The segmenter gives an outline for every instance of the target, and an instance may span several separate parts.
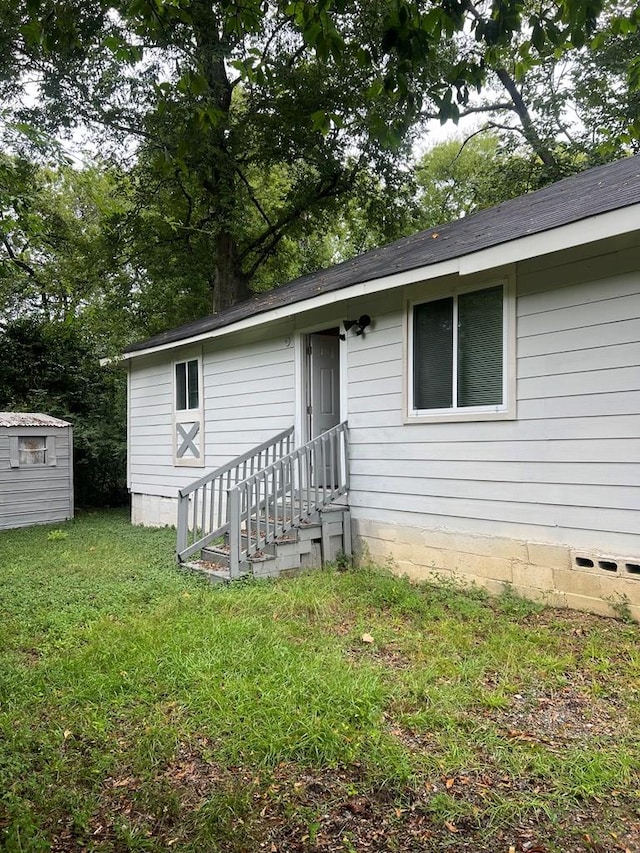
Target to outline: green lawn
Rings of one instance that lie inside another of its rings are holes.
[[[133,529],[122,513],[85,514],[70,524],[0,533],[0,848],[7,851],[381,851],[607,851],[640,849],[640,659],[638,626],[586,615],[538,608],[506,594],[499,600],[445,586],[414,586],[380,569],[316,571],[290,580],[212,587],[198,577],[178,571],[173,562],[174,531]]]

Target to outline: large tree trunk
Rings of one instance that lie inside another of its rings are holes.
[[[216,236],[216,269],[212,297],[214,314],[222,311],[250,297],[250,293],[247,280],[241,270],[235,240],[228,232],[222,232]]]
[[[214,237],[215,273],[211,280],[213,313],[218,313],[249,297],[248,281],[240,259],[233,231],[237,200],[235,153],[229,137],[230,114],[232,101],[232,86],[228,78],[225,61],[231,50],[230,45],[223,40],[215,7],[207,0],[196,0],[191,7],[198,63],[207,81],[208,92],[200,97],[217,111],[217,120],[211,123],[202,142],[200,167],[198,171],[201,184],[208,194],[217,232]]]

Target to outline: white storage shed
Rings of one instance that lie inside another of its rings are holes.
[[[18,413],[0,412],[0,529],[12,528],[60,521],[72,518],[74,513],[73,492],[73,440],[71,423],[41,413]]]

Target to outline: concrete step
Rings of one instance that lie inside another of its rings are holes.
[[[241,574],[259,577],[275,577],[292,574],[302,569],[320,567],[322,563],[334,561],[340,553],[351,554],[351,533],[349,507],[345,505],[332,505],[299,522],[276,540],[268,544],[243,562],[240,567]],[[200,559],[192,561],[185,566],[203,573],[212,583],[229,582],[230,548],[227,535],[224,540],[202,550]],[[243,546],[248,539],[243,535]]]
[[[201,559],[206,562],[210,562],[228,568],[230,564],[230,548],[228,544],[222,544],[202,549],[201,555]],[[254,564],[274,560],[276,555],[265,550],[256,552],[240,564],[240,571],[246,573],[250,573]]]
[[[200,559],[202,560],[194,560],[181,564],[182,569],[193,571],[205,577],[211,584],[227,583],[231,580],[229,566],[223,566],[212,562],[208,560]]]

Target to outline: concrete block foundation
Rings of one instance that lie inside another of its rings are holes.
[[[592,554],[590,561],[593,565],[585,566],[584,551],[577,552],[568,546],[495,537],[461,534],[450,531],[425,529],[352,518],[355,551],[361,560],[364,556],[379,564],[388,564],[395,571],[417,581],[434,581],[445,578],[454,580],[462,584],[482,587],[492,594],[500,594],[508,584],[518,595],[553,606],[571,608],[603,615],[619,615],[621,609],[640,622],[640,576],[632,571],[639,557]]]
[[[177,526],[177,498],[136,493],[131,494],[131,524],[152,527]]]

